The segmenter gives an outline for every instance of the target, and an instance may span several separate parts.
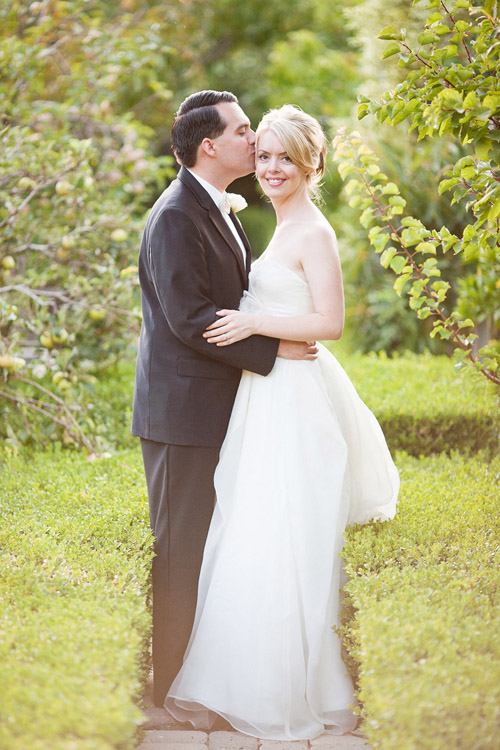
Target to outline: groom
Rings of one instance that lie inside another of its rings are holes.
[[[138,350],[133,410],[132,433],[140,437],[148,489],[151,526],[155,537],[153,571],[153,664],[155,705],[162,706],[167,692],[181,665],[194,619],[199,571],[215,499],[213,477],[243,368],[266,376],[273,367],[276,356],[292,359],[313,359],[316,348],[304,344],[254,336],[225,348],[211,345],[201,336],[220,308],[236,309],[248,281],[251,248],[238,220],[231,211],[226,213],[225,189],[233,180],[254,171],[255,135],[235,96],[228,92],[202,91],[189,96],[180,107],[172,128],[172,146],[181,168],[177,177],[154,204],[146,224],[139,257],[143,320]]]

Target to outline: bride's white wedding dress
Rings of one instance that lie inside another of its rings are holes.
[[[184,663],[166,697],[165,708],[179,721],[191,721],[196,728],[209,728],[217,712],[241,732],[263,738],[286,740],[312,738],[324,732],[339,734],[352,730],[355,726],[353,685],[341,658],[340,641],[332,626],[338,625],[339,596],[343,534],[346,525],[394,517],[400,480],[377,420],[360,399],[339,362],[323,345],[316,361],[292,361],[278,358],[271,373],[266,377],[244,371],[215,476],[217,501],[205,548],[194,625]],[[308,284],[291,270],[264,257],[253,264],[249,288],[239,309],[278,316],[307,314],[314,311]]]

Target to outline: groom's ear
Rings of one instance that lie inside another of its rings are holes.
[[[200,147],[206,155],[212,158],[216,156],[216,149],[213,140],[207,137],[202,140]]]

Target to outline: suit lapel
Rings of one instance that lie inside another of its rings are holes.
[[[239,267],[245,279],[247,274],[242,251],[237,241],[221,213],[220,209],[212,202],[214,207],[209,210],[209,214],[212,221],[233,252],[237,259]]]
[[[247,237],[239,220],[231,209],[230,217],[242,241],[245,248],[246,268],[248,274],[250,270],[251,260],[251,247]]]
[[[178,177],[196,196],[201,204],[208,212],[211,221],[233,253],[237,259],[239,268],[246,285],[249,265],[249,246],[248,241],[244,235],[243,230],[237,226],[239,222],[235,222],[239,234],[245,246],[247,258],[247,263],[244,262],[242,251],[223,216],[220,210],[216,205],[208,193],[193,175],[186,169],[183,166],[179,172]]]

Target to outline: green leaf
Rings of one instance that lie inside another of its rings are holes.
[[[357,116],[358,120],[361,120],[370,113],[369,109],[369,105],[366,103],[362,103],[358,106],[357,111]]]
[[[454,89],[443,89],[440,93],[438,98],[442,103],[445,108],[456,109],[460,107],[463,108],[463,96],[461,92]]]
[[[391,268],[395,273],[400,274],[405,266],[407,261],[406,257],[400,255],[396,255],[391,259],[389,264]]]
[[[415,227],[410,227],[404,229],[401,236],[402,241],[405,246],[410,246],[415,245],[420,242],[427,233],[427,231],[424,226],[419,232]]]
[[[433,27],[433,31],[437,34],[441,36],[448,33],[451,33],[451,29],[445,24],[443,23],[437,25]]]
[[[475,145],[475,152],[479,159],[483,161],[488,160],[488,155],[490,151],[492,146],[492,142],[487,138],[483,138],[478,141]]]
[[[418,243],[415,250],[422,253],[436,255],[436,247],[433,243],[428,241]]]
[[[489,211],[487,217],[488,221],[494,221],[500,214],[500,197],[499,197],[492,206]]]
[[[482,102],[483,107],[487,107],[489,109],[493,112],[496,112],[500,107],[500,94],[492,93],[485,96]]]
[[[444,326],[442,325],[438,325],[435,332],[439,333],[440,338],[447,340],[451,337],[451,331]],[[432,331],[430,335],[432,336]]]
[[[365,209],[361,215],[359,220],[362,226],[368,228],[372,224],[374,220],[373,215],[373,208],[370,206]]]
[[[426,285],[429,282],[425,279],[417,279],[413,282],[411,290],[411,294],[415,296],[420,296],[424,290]]]
[[[426,319],[427,318],[432,314],[432,310],[428,307],[424,307],[420,309],[419,309],[417,313],[417,317],[422,320]]]
[[[468,80],[474,76],[474,72],[473,71],[466,68],[459,68],[455,70],[456,74],[460,80],[460,81],[464,82]]]
[[[437,295],[437,300],[440,304],[445,301],[446,297],[446,293],[447,293],[450,286],[447,281],[435,281],[432,285],[432,289]]]
[[[385,232],[381,232],[372,239],[372,243],[374,246],[377,253],[381,252],[385,247],[389,239],[389,235]]]
[[[414,54],[405,52],[401,52],[400,56],[399,63],[398,63],[400,67],[407,67],[416,61],[417,58]]]
[[[381,59],[383,60],[388,58],[400,52],[400,47],[396,42],[392,42],[386,46],[383,52]]]
[[[437,260],[434,258],[427,258],[422,267],[422,271],[425,275],[429,277],[434,276],[441,276],[441,272],[437,265]]]
[[[396,279],[393,285],[393,287],[397,294],[400,296],[406,284],[410,278],[410,274],[403,274]]]
[[[405,217],[401,220],[401,224],[406,227],[411,227],[422,230],[425,230],[425,228],[421,221],[414,218],[415,217],[408,216],[406,217]]]
[[[440,195],[442,194],[456,185],[461,182],[461,178],[454,177],[445,180],[441,180],[438,187],[438,192]]]
[[[439,235],[441,239],[443,253],[445,253],[458,242],[458,238],[453,234],[449,232],[446,227],[443,227]]]
[[[476,91],[472,90],[474,91],[469,91],[464,100],[464,108],[472,108],[478,106],[479,102],[479,100]]]
[[[395,26],[386,26],[379,32],[378,38],[382,40],[400,40],[403,38],[401,32],[396,30]],[[398,49],[399,52],[399,46]]]
[[[346,161],[342,161],[337,167],[339,173],[343,181],[349,175],[356,171],[353,165]]]
[[[466,166],[468,167],[464,167],[461,171],[461,175],[462,179],[467,180],[473,179],[477,172],[476,168],[472,166]]]
[[[402,206],[402,207],[406,206],[406,201],[402,196],[398,195],[394,195],[389,198],[389,204],[393,206]]]
[[[399,190],[397,185],[393,182],[389,182],[383,187],[382,192],[384,194],[395,195],[399,194]]]
[[[385,249],[380,258],[380,263],[384,268],[388,268],[390,264],[396,253],[396,249],[392,247]]]
[[[425,31],[418,35],[417,40],[420,45],[427,45],[437,41],[438,38],[436,34],[429,30]]]
[[[421,297],[413,297],[415,296],[409,298],[409,304],[410,308],[414,310],[418,310],[423,306],[425,302],[425,298]]]
[[[442,290],[446,291],[450,289],[450,285],[448,282],[439,280],[432,283],[431,287],[434,291],[438,292],[438,291]]]
[[[404,120],[410,115],[411,111],[409,107],[405,106],[397,115],[392,118],[392,124],[393,126],[397,125]]]

